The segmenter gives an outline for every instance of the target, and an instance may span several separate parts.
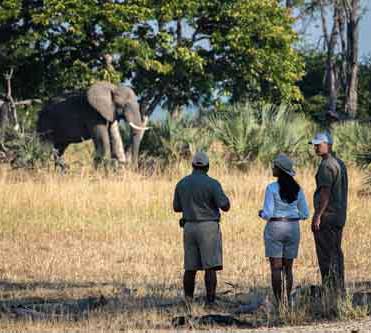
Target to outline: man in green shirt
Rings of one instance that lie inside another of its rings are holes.
[[[223,266],[222,259],[222,243],[220,227],[219,223],[220,219],[220,209],[227,212],[230,208],[230,203],[228,198],[224,193],[220,183],[207,175],[209,168],[209,161],[207,155],[202,152],[197,152],[194,156],[192,162],[193,170],[191,174],[185,177],[177,183],[175,190],[173,204],[173,208],[175,212],[181,212],[184,223],[183,239],[184,251],[184,269],[185,269],[183,281],[184,292],[187,303],[192,300],[195,287],[195,278],[198,270],[205,270],[206,303],[210,305],[215,302],[215,296],[217,281],[216,271],[221,270]]]
[[[343,228],[345,224],[346,220],[348,197],[348,179],[346,166],[343,161],[336,157],[332,150],[333,141],[329,132],[322,132],[316,134],[314,139],[309,143],[313,144],[316,155],[322,159],[316,175],[316,189],[314,195],[314,207],[315,211],[312,221],[312,229],[314,236],[317,256],[322,278],[323,285],[340,291],[344,291],[344,259],[341,245]]]

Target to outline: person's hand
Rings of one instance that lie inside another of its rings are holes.
[[[320,230],[320,222],[321,224],[320,216],[316,214],[315,214],[312,219],[312,223],[311,226],[312,232],[315,232]]]

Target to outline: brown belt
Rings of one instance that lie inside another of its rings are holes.
[[[295,218],[279,217],[273,217],[269,219],[269,222],[296,222],[300,220],[299,218]]]

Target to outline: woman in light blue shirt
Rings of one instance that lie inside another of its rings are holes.
[[[259,216],[267,222],[264,232],[265,254],[270,260],[272,284],[273,292],[278,302],[282,302],[283,286],[283,281],[282,276],[285,276],[287,297],[290,295],[293,283],[293,277],[292,268],[294,259],[297,257],[300,238],[300,234],[299,221],[309,217],[309,212],[307,203],[303,192],[298,184],[294,179],[295,173],[293,169],[293,163],[286,155],[281,153],[274,159],[272,167],[274,177],[277,177],[277,181],[268,185],[266,189],[263,209],[259,211]]]

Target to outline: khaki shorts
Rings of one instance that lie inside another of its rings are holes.
[[[183,234],[184,252],[184,269],[190,271],[212,269],[217,270],[221,270],[223,266],[222,253],[222,237],[219,223],[214,221],[213,222],[185,223]]]

